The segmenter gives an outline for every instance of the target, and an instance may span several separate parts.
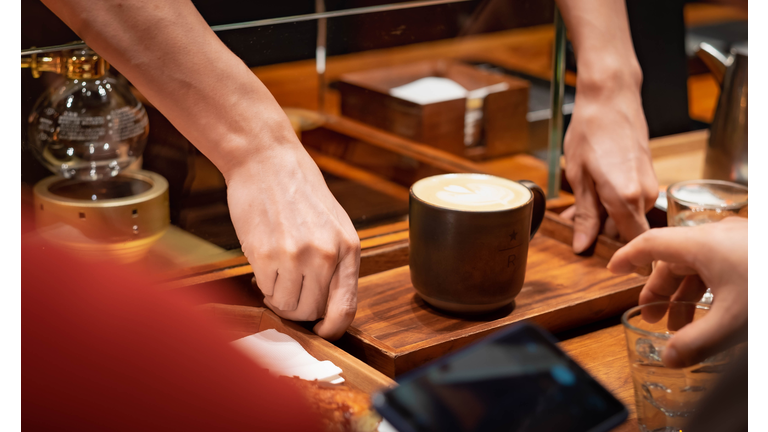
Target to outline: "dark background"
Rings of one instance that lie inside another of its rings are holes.
[[[490,32],[553,22],[554,0],[474,0],[462,3],[328,19],[327,49],[329,56],[455,37],[462,35]],[[630,25],[637,54],[644,72],[643,103],[651,137],[688,131],[692,128],[688,113],[687,84],[688,68],[684,42],[683,0],[627,0]],[[226,31],[218,33],[223,42],[250,67],[314,58],[318,22],[308,21],[247,29]],[[217,25],[315,12],[314,0],[292,0],[277,2],[255,2],[251,0],[194,0],[194,4],[210,25]],[[81,39],[38,0],[22,0],[22,49],[60,44]],[[22,93],[22,147],[26,140],[26,115],[31,111],[35,101],[51,83],[54,77],[32,78],[28,70],[21,69]],[[22,151],[22,181],[32,183],[49,173],[26,151]],[[376,0],[326,0],[326,10],[337,10],[397,2]],[[572,69],[575,63],[571,52],[568,63]]]

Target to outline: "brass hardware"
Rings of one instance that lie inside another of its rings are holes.
[[[109,67],[109,65],[100,55],[87,48],[80,50],[69,50],[58,52],[38,55],[34,54],[28,57],[21,57],[21,68],[30,68],[34,78],[39,78],[42,72],[51,72],[65,76],[70,79],[84,79],[99,78],[105,74]]]
[[[109,258],[128,263],[141,259],[149,249],[165,232],[170,224],[168,186],[167,180],[158,174],[140,169],[124,172],[109,181],[124,185],[130,182],[130,188],[120,189],[123,193],[93,199],[88,196],[92,191],[103,189],[104,183],[96,183],[85,180],[66,179],[56,175],[39,181],[34,187],[35,219],[38,231],[42,237],[59,246],[76,252],[86,258],[94,261]]]

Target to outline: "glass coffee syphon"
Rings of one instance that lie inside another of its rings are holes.
[[[37,159],[53,172],[67,178],[79,178],[85,180],[99,180],[115,176],[137,160],[142,154],[149,131],[147,114],[143,106],[131,92],[128,86],[109,73],[105,61],[90,49],[82,49],[55,61],[51,59],[43,64],[39,58],[33,72],[39,74],[41,69],[61,73],[63,78],[40,97],[29,116],[28,145]]]
[[[36,78],[43,72],[57,73],[61,78],[37,100],[28,118],[28,146],[36,158],[55,175],[42,180],[34,186],[34,206],[36,227],[41,236],[54,243],[93,259],[112,258],[122,262],[136,261],[144,256],[148,250],[163,234],[169,225],[168,182],[159,174],[138,169],[149,131],[148,117],[142,103],[133,95],[127,82],[112,75],[105,60],[89,48],[22,58],[22,67],[30,68]]]

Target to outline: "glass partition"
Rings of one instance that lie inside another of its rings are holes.
[[[541,0],[436,0],[413,1],[319,0],[261,6],[261,2],[215,1],[193,2],[218,35],[257,75],[284,109],[305,147],[320,168],[328,186],[352,220],[363,242],[362,274],[407,263],[407,223],[409,186],[418,179],[431,175],[450,172],[483,172],[516,180],[529,179],[548,189],[551,198],[557,198],[562,123],[550,122],[553,103],[567,113],[573,101],[573,77],[566,77],[564,30],[555,31],[555,3]],[[224,179],[214,165],[190,144],[138,91],[134,91],[148,113],[149,133],[140,168],[162,175],[168,181],[170,228],[142,259],[154,262],[160,279],[202,277],[215,271],[228,275],[249,273],[229,216]],[[22,109],[25,119],[35,99],[57,79],[45,73],[39,81],[22,72]],[[33,185],[50,174],[25,150],[22,163],[22,181],[30,195]],[[23,56],[46,55],[77,48],[77,41],[44,39],[52,47],[22,51]],[[567,206],[568,195],[550,201],[551,208]],[[559,82],[553,83],[553,59],[557,59]],[[386,255],[386,264],[372,262]],[[23,15],[22,29],[31,18]],[[554,45],[556,33],[563,37]]]

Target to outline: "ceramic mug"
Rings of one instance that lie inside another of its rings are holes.
[[[545,192],[531,181],[523,180],[518,182],[483,174],[446,174],[424,178],[411,186],[409,206],[410,268],[412,284],[420,296],[431,305],[447,311],[459,313],[484,313],[504,307],[512,303],[523,287],[529,243],[544,219],[546,204]]]

